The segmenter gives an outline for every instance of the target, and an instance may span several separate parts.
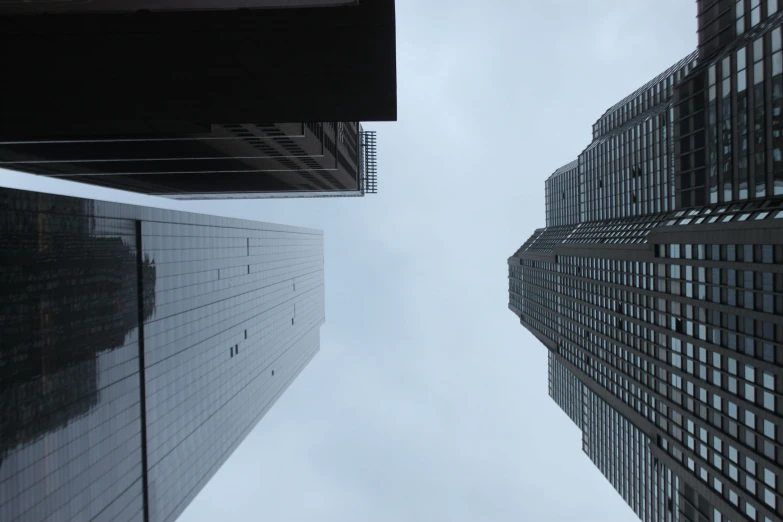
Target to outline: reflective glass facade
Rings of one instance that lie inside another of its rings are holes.
[[[698,68],[676,87],[674,118],[675,148],[679,158],[676,193],[679,207],[737,201],[783,194],[783,51],[781,47],[781,23],[783,16],[776,1],[743,0],[733,3],[731,11],[724,10],[722,17],[731,19],[732,25],[721,34],[736,34],[728,44],[713,52],[708,60],[702,59]]]
[[[773,522],[783,518],[780,477],[783,472],[783,406],[779,395],[783,381],[783,194],[777,190],[775,89],[772,56],[779,52],[782,17],[776,1],[698,1],[700,38],[699,61],[693,54],[608,111],[593,127],[594,141],[579,157],[578,190],[560,190],[567,167],[559,169],[547,181],[547,228],[536,230],[509,260],[509,308],[549,351],[549,394],[583,432],[583,450],[643,521]],[[579,198],[565,204],[562,197],[577,193]],[[574,203],[579,205],[578,219],[573,220]]]
[[[1,300],[0,397],[0,520],[111,520],[172,521],[179,515],[319,349],[319,326],[324,322],[323,239],[321,231],[6,189],[0,190]]]

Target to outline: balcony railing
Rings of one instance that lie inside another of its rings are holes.
[[[364,194],[372,193],[373,194],[377,193],[377,164],[376,135],[375,131],[364,131],[360,126],[360,132],[361,144],[359,152],[360,174],[360,191]]]

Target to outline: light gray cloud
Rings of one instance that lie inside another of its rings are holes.
[[[177,202],[3,172],[3,185],[325,229],[327,309],[319,354],[184,513],[181,522],[225,520],[324,521],[468,521],[553,520],[604,521],[634,520],[633,513],[581,451],[581,433],[547,396],[546,349],[521,327],[507,308],[507,258],[544,221],[543,180],[556,168],[572,160],[589,142],[592,123],[611,105],[690,52],[695,46],[695,7],[681,0],[578,0],[473,2],[397,0],[399,122],[364,125],[378,131],[380,194],[362,199],[330,200]]]

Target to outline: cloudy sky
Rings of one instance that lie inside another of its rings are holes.
[[[635,515],[581,451],[581,433],[547,395],[546,351],[507,309],[507,259],[544,220],[544,179],[555,169],[572,160],[589,142],[592,123],[610,106],[696,48],[694,0],[397,0],[398,122],[364,124],[378,133],[379,195],[342,199],[178,202],[1,171],[0,184],[12,187],[318,228],[326,231],[326,316],[320,352],[180,518],[181,522],[236,520],[367,522],[576,520],[581,521],[635,521]]]

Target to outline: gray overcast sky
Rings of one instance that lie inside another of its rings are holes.
[[[326,323],[321,329],[321,351],[179,519],[183,522],[246,520],[364,522],[369,521],[631,521],[635,515],[581,451],[581,433],[547,395],[546,349],[527,332],[508,309],[506,260],[544,220],[544,180],[555,169],[572,160],[589,142],[592,125],[606,109],[693,50],[697,42],[694,0],[397,0],[398,122],[364,124],[378,133],[379,194],[363,198],[194,202],[177,202],[0,170],[0,184],[11,187],[319,228],[326,232]]]

